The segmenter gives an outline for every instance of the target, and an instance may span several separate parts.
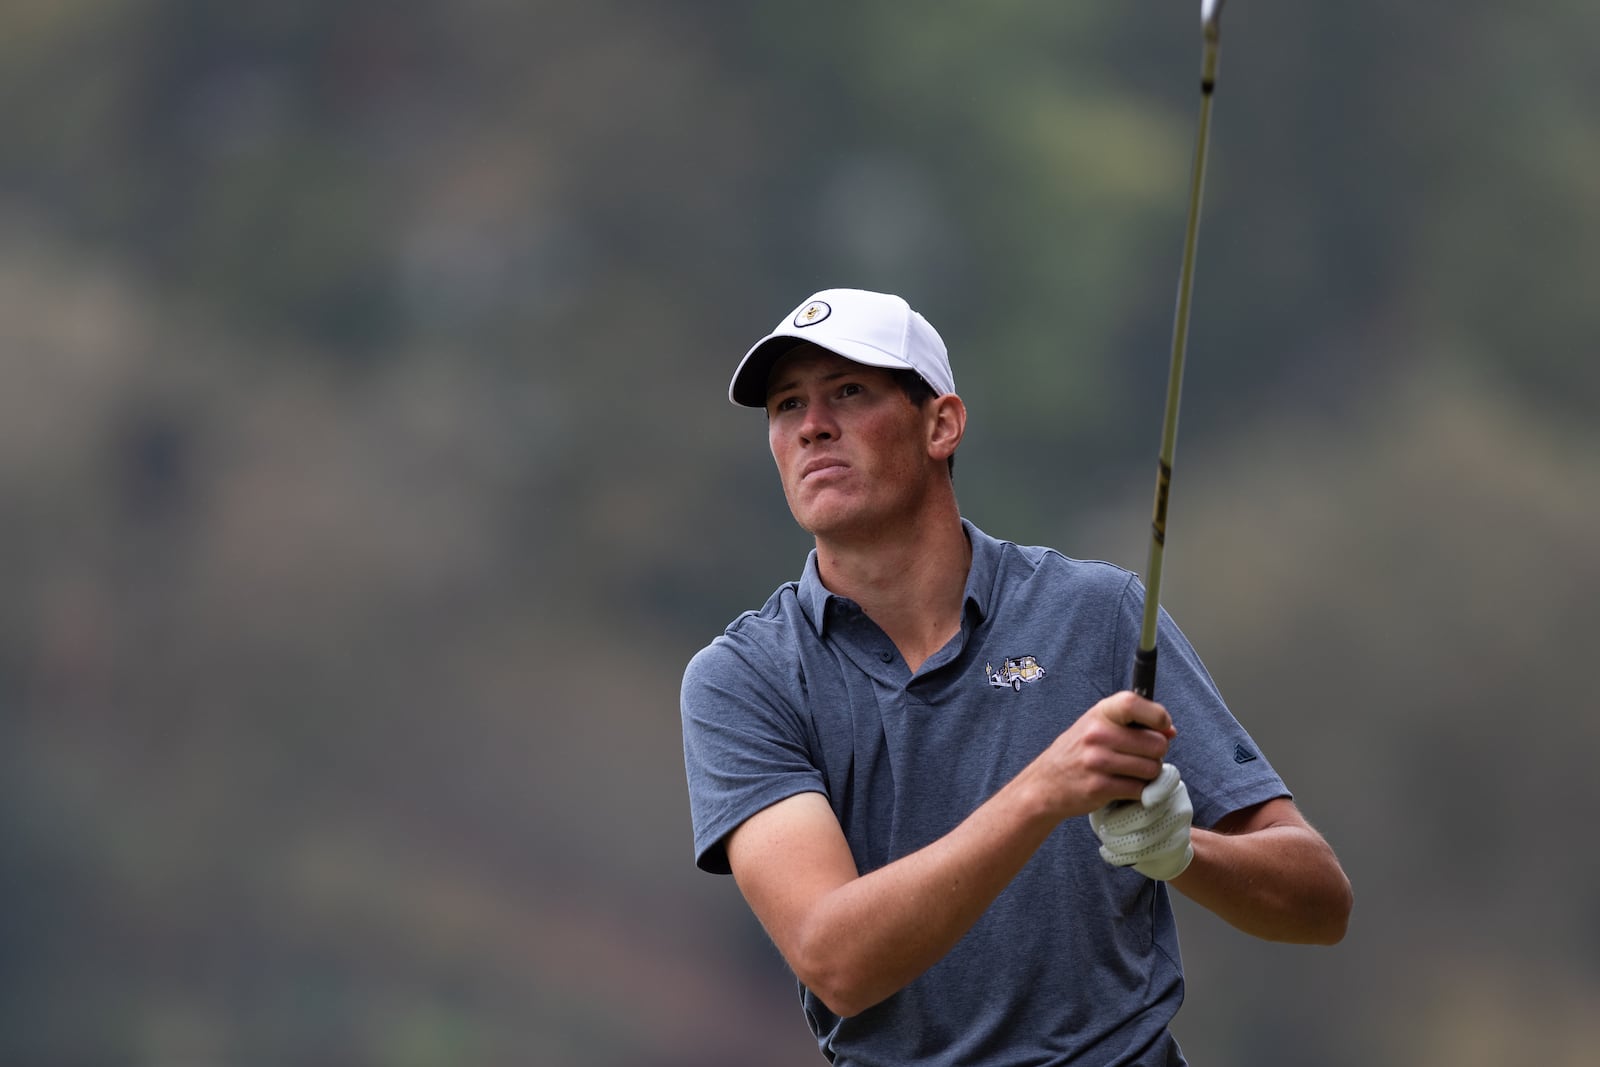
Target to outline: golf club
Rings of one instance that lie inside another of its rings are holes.
[[[1145,579],[1146,590],[1139,646],[1135,654],[1131,690],[1148,699],[1153,699],[1157,659],[1156,637],[1168,506],[1192,294],[1195,258],[1212,107],[1220,45],[1220,17],[1223,0],[1202,0],[1203,50],[1199,120],[1172,340],[1172,347],[1152,523],[1152,536]]]

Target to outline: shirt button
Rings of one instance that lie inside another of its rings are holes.
[[[878,654],[881,661],[888,664],[893,659],[893,655],[890,651],[884,650]]]

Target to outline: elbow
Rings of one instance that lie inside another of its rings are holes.
[[[1341,942],[1346,935],[1353,906],[1353,891],[1341,870],[1335,878],[1324,880],[1320,884],[1301,887],[1301,892],[1281,897],[1274,902],[1261,901],[1261,906],[1231,920],[1240,929],[1264,940],[1303,945],[1332,946]]]
[[[842,989],[820,990],[812,986],[806,985],[829,1011],[841,1018],[848,1018],[857,1015],[873,1006],[874,1002],[854,994],[850,990]]]
[[[1302,930],[1301,936],[1295,939],[1305,944],[1331,946],[1339,944],[1346,935],[1354,903],[1352,886],[1341,870],[1338,877],[1315,902],[1307,906],[1306,913],[1310,921]]]
[[[1323,841],[1324,856],[1320,862],[1308,870],[1299,909],[1305,923],[1297,940],[1307,944],[1326,946],[1338,945],[1345,938],[1354,904],[1353,888],[1348,876],[1329,846]]]
[[[859,1014],[885,999],[892,991],[878,989],[863,961],[855,957],[843,939],[826,932],[817,932],[801,938],[789,962],[799,981],[835,1015],[846,1018]]]
[[[861,1013],[880,1001],[883,997],[875,997],[867,990],[861,977],[845,966],[813,960],[809,960],[794,967],[798,979],[831,1013],[842,1018],[848,1018]]]
[[[1318,943],[1331,946],[1340,943],[1346,935],[1354,903],[1353,889],[1347,877],[1342,876],[1342,871],[1339,883],[1326,909],[1325,926],[1325,938]]]

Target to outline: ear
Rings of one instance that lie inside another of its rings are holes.
[[[947,394],[934,398],[929,404],[929,456],[943,463],[954,454],[964,435],[966,411],[963,401],[956,394]]]

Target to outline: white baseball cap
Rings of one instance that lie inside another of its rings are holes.
[[[945,344],[927,320],[898,296],[842,287],[820,291],[808,298],[744,355],[729,385],[729,398],[735,405],[765,407],[769,371],[778,359],[800,343],[810,343],[860,364],[889,369],[910,369],[922,377],[938,396],[955,392]]]

